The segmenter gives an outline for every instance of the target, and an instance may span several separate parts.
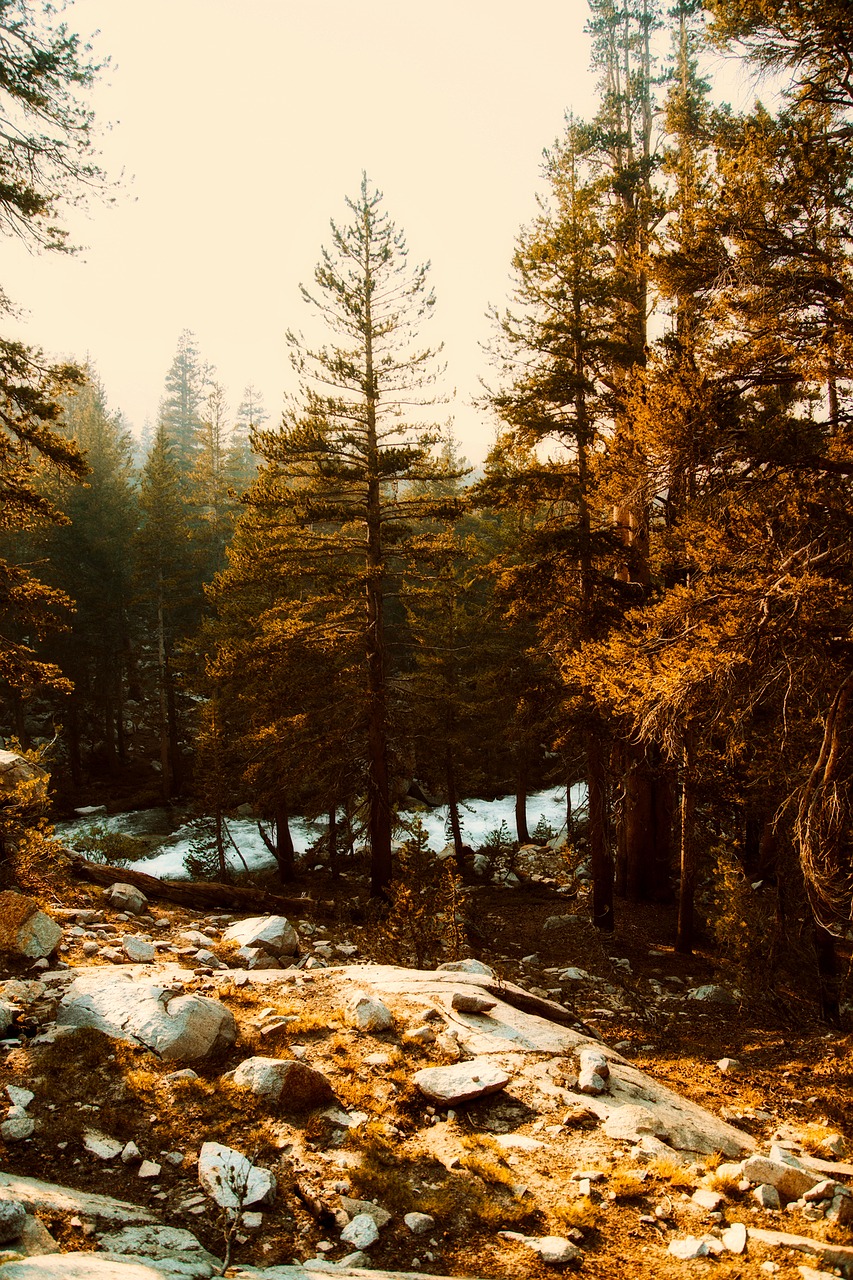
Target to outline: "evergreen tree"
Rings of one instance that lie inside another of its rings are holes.
[[[133,483],[132,443],[119,415],[108,412],[104,390],[91,370],[87,384],[63,399],[63,433],[82,450],[90,470],[85,485],[52,482],[50,490],[68,523],[44,532],[39,541],[48,566],[44,574],[50,583],[71,595],[75,609],[69,632],[49,647],[52,655],[75,686],[64,715],[67,727],[66,739],[73,783],[80,784],[83,774],[82,748],[85,741],[102,756],[98,763],[112,771],[125,760],[124,707],[131,654],[130,602],[132,593],[133,541],[137,523],[136,495]]]
[[[294,363],[304,380],[299,401],[289,406],[281,431],[256,433],[256,448],[272,464],[257,485],[251,501],[283,504],[300,534],[282,549],[299,599],[291,605],[290,626],[322,651],[331,644],[344,646],[359,664],[359,752],[365,762],[372,893],[381,894],[391,877],[390,684],[389,591],[407,557],[418,551],[413,522],[456,510],[456,503],[421,497],[407,485],[428,478],[436,471],[430,448],[438,437],[416,409],[431,378],[432,351],[412,347],[416,328],[434,306],[424,267],[409,269],[405,241],[381,208],[381,194],[363,178],[358,197],[347,202],[351,220],[345,225],[332,224],[332,241],[315,271],[316,295],[304,288],[304,297],[323,318],[331,344],[315,347],[291,334]]]
[[[195,336],[190,330],[184,330],[180,335],[176,352],[165,379],[165,389],[159,410],[159,425],[165,433],[176,464],[183,475],[187,475],[193,467],[203,432],[202,415],[205,401],[210,390],[211,372],[201,359]]]

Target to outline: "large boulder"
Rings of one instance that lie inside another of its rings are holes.
[[[63,930],[52,918],[42,911],[36,901],[24,895],[11,891],[0,892],[0,951],[34,959],[42,958],[51,954],[62,940]]]
[[[275,957],[298,954],[298,935],[285,917],[269,915],[261,917],[251,917],[237,922],[229,927],[222,936],[225,941],[235,943],[239,946],[262,950]]]
[[[242,1061],[231,1076],[235,1084],[249,1089],[255,1094],[279,1102],[286,1111],[301,1111],[328,1104],[336,1099],[331,1085],[326,1076],[319,1071],[296,1059],[279,1059],[257,1056]]]
[[[274,1175],[268,1170],[254,1166],[250,1160],[240,1152],[215,1142],[205,1142],[201,1148],[198,1164],[198,1175],[200,1184],[212,1197],[219,1206],[227,1210],[239,1210],[261,1204],[272,1204],[275,1198],[277,1184]]]
[[[136,886],[122,882],[115,882],[107,891],[106,895],[111,907],[120,912],[135,915],[145,914],[148,904],[148,900],[145,894]]]
[[[230,1011],[217,1000],[195,994],[185,995],[149,982],[136,982],[110,971],[103,976],[97,971],[90,975],[81,976],[72,983],[57,1014],[57,1025],[94,1028],[112,1037],[144,1045],[166,1060],[193,1060],[205,1057],[234,1043],[237,1035],[236,1023]]]
[[[22,783],[31,784],[36,788],[46,785],[48,774],[43,768],[18,754],[7,750],[0,750],[0,804],[7,802]]]
[[[450,1107],[500,1091],[509,1083],[510,1075],[499,1067],[484,1059],[442,1067],[427,1068],[417,1072],[413,1077],[413,1082],[425,1097],[443,1107]]]

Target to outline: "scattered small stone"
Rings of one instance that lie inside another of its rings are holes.
[[[727,1075],[735,1075],[742,1074],[744,1070],[743,1063],[739,1060],[731,1058],[721,1058],[716,1064],[721,1073]]]
[[[734,1222],[723,1232],[722,1241],[726,1249],[730,1252],[740,1254],[745,1250],[747,1242],[747,1230],[744,1224],[738,1222]]]
[[[123,1145],[120,1141],[106,1136],[96,1131],[91,1130],[84,1133],[84,1146],[87,1151],[104,1161],[111,1161],[121,1154]]]
[[[141,1153],[137,1145],[133,1140],[129,1140],[125,1145],[121,1152],[121,1159],[124,1164],[129,1164],[141,1159]]]
[[[707,1235],[700,1238],[689,1236],[684,1238],[671,1241],[667,1251],[673,1256],[681,1260],[688,1260],[711,1255],[717,1255],[723,1252],[724,1247],[722,1241],[713,1236]]]
[[[412,1212],[404,1215],[404,1222],[406,1226],[413,1235],[423,1235],[431,1231],[435,1225],[435,1219],[430,1215],[416,1212]]]
[[[142,1179],[152,1179],[158,1177],[161,1172],[161,1165],[155,1162],[143,1160],[137,1171],[137,1176]]]
[[[773,1186],[769,1184],[759,1184],[753,1191],[753,1197],[761,1208],[772,1210],[777,1210],[781,1208],[781,1199],[778,1190]]]

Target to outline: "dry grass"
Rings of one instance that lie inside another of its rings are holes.
[[[740,1193],[739,1181],[736,1177],[729,1175],[723,1175],[716,1173],[712,1173],[706,1180],[706,1186],[710,1189],[718,1193],[727,1197],[737,1197]]]
[[[493,1138],[487,1135],[465,1135],[461,1140],[466,1153],[460,1158],[461,1166],[475,1174],[488,1184],[505,1186],[511,1189],[517,1181],[507,1163],[503,1151]]]
[[[585,1196],[572,1201],[559,1204],[553,1207],[550,1215],[560,1230],[573,1229],[592,1230],[597,1226],[601,1218],[601,1210],[589,1197]]]
[[[674,1189],[694,1189],[696,1185],[696,1179],[683,1163],[672,1157],[664,1156],[659,1156],[650,1161],[647,1167],[650,1174],[662,1181],[667,1181]]]
[[[637,1199],[647,1194],[650,1189],[648,1180],[642,1173],[626,1170],[617,1170],[611,1176],[608,1183],[608,1195],[610,1199],[619,1201]]]

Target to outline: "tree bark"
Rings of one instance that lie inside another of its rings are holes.
[[[679,894],[677,936],[674,950],[684,954],[692,954],[694,938],[694,907],[697,878],[697,851],[695,837],[695,752],[692,729],[688,728],[685,732],[683,756],[681,810],[680,867],[681,874]]]
[[[315,905],[310,898],[286,898],[257,889],[212,882],[162,881],[150,875],[130,869],[93,864],[78,856],[71,855],[71,871],[78,878],[108,887],[119,880],[134,885],[143,891],[147,897],[169,901],[196,909],[207,907],[232,907],[236,909],[260,908],[264,910],[299,913]]]
[[[587,760],[589,807],[589,843],[593,890],[593,924],[603,932],[612,932],[614,928],[613,885],[613,867],[608,838],[606,796],[606,774],[601,744],[594,730],[590,730],[587,735]]]
[[[295,852],[292,837],[289,826],[289,815],[285,804],[280,804],[276,811],[275,818],[275,854],[278,870],[278,877],[283,884],[295,880]]]

